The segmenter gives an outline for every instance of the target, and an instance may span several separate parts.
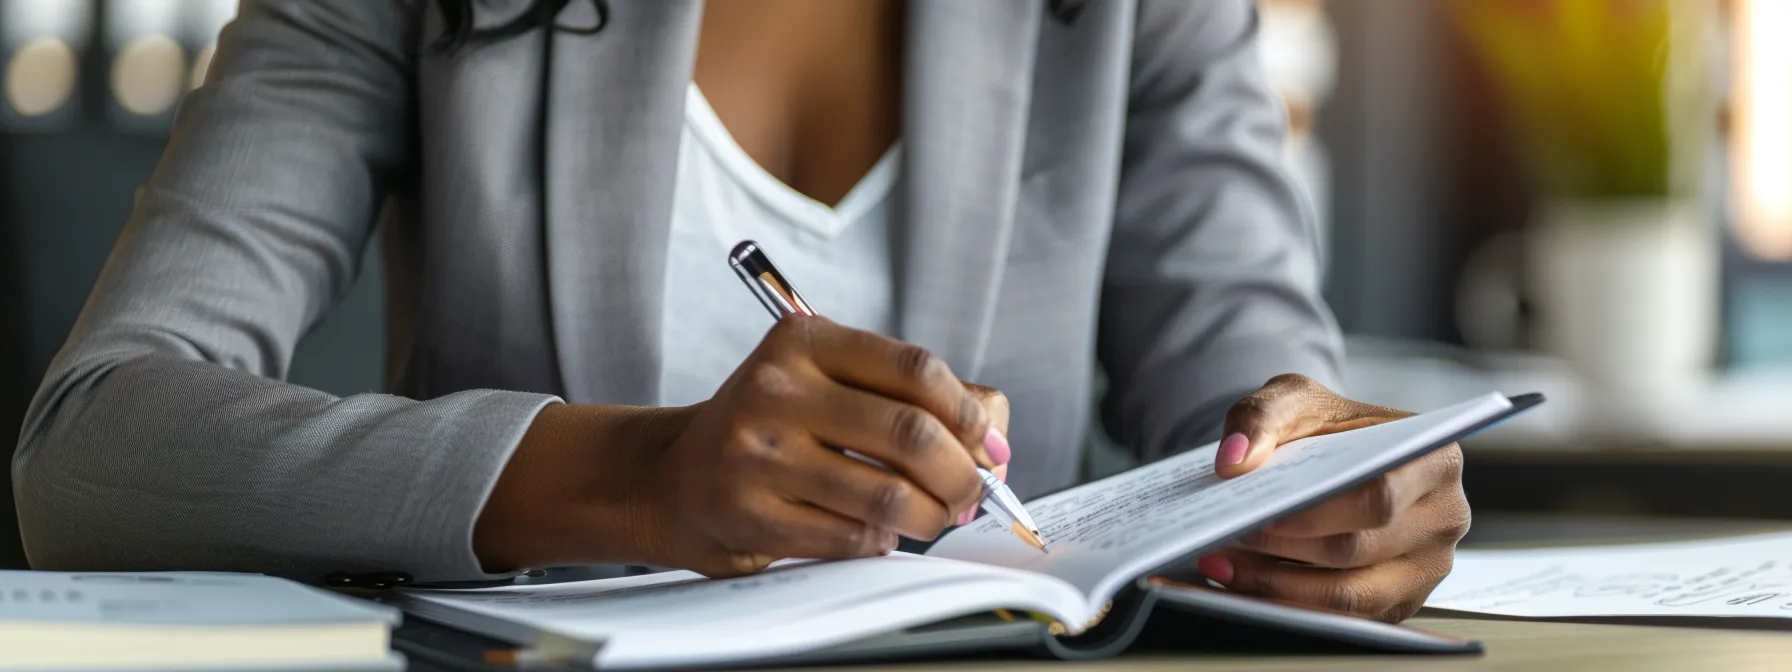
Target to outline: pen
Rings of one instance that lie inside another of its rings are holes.
[[[818,315],[776,268],[755,241],[747,240],[736,245],[729,255],[730,266],[776,320],[793,314]],[[991,471],[980,466],[976,468],[983,487],[982,508],[1002,522],[1020,539],[1041,551],[1045,551],[1045,542],[1031,516],[1011,489]]]

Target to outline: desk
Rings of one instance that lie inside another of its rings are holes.
[[[1411,620],[1416,627],[1481,639],[1489,651],[1481,657],[1339,656],[1129,656],[1097,663],[1001,663],[900,665],[841,668],[855,672],[913,672],[923,669],[951,669],[981,672],[1067,672],[1087,670],[1241,672],[1320,670],[1327,672],[1476,671],[1510,670],[1541,671],[1623,670],[1640,672],[1699,669],[1744,672],[1786,669],[1792,654],[1792,634],[1675,628],[1545,623],[1422,617]]]
[[[1712,629],[1529,622],[1420,616],[1407,623],[1415,627],[1481,640],[1488,650],[1482,656],[1298,655],[1132,654],[1109,660],[1084,663],[1042,660],[957,662],[933,661],[876,665],[794,668],[787,672],[834,670],[841,672],[918,672],[936,670],[956,672],[1165,672],[1191,670],[1218,672],[1321,671],[1325,672],[1482,671],[1576,671],[1620,670],[1640,672],[1694,670],[1722,670],[1726,672],[1783,671],[1792,659],[1792,632],[1739,631]],[[425,660],[411,659],[407,672],[457,672],[460,668],[438,667]]]

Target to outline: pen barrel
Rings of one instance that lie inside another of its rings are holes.
[[[982,509],[1001,523],[1004,528],[1010,527],[1019,521],[1001,505],[999,498],[986,496],[980,503]]]
[[[998,490],[1003,486],[1003,482],[1001,478],[988,469],[981,467],[977,467],[977,471],[982,482],[985,494]]]
[[[983,509],[996,518],[1006,527],[1019,522],[1023,527],[1032,528],[1020,510],[1018,501],[1000,478],[987,469],[978,466],[977,471],[984,488],[983,496],[980,503]]]

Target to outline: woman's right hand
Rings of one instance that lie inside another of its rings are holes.
[[[634,546],[652,564],[690,569],[714,577],[756,572],[776,559],[792,557],[832,559],[880,555],[895,549],[899,535],[927,541],[978,505],[983,489],[973,466],[996,467],[984,447],[992,421],[981,400],[939,359],[920,347],[815,317],[795,316],[781,319],[711,399],[698,405],[681,433],[667,445],[637,461],[638,479],[631,491]],[[844,454],[846,449],[884,464],[885,469]]]
[[[972,463],[1003,473],[984,445],[989,440],[1003,464],[1009,457],[1006,441],[990,430],[1006,430],[1007,402],[998,391],[961,383],[945,363],[917,346],[815,317],[795,316],[780,320],[710,400],[683,409],[557,404],[540,411],[503,470],[474,526],[474,554],[493,573],[536,567],[592,563],[648,564],[693,570],[713,577],[751,573],[782,557],[837,559],[883,554],[895,548],[898,535],[929,540],[978,506],[982,487]],[[844,449],[878,461],[887,469],[844,455]]]

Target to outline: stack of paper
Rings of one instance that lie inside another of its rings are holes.
[[[1452,574],[1432,593],[1426,607],[1468,612],[1539,618],[1590,617],[1715,617],[1792,618],[1792,533],[1775,533],[1713,540],[1617,546],[1524,550],[1459,550]]]

